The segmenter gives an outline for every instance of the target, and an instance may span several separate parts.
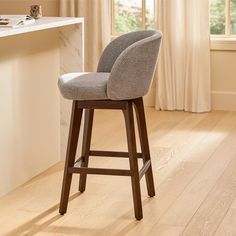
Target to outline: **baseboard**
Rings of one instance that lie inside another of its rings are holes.
[[[218,91],[213,91],[211,92],[212,104],[212,110],[233,111],[236,111],[236,92]],[[155,105],[155,89],[151,89],[149,93],[144,98],[144,102],[145,106],[150,107],[154,107]]]
[[[212,96],[212,109],[215,110],[232,111],[236,111],[236,92],[218,91],[213,91],[211,92]]]

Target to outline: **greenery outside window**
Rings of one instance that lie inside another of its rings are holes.
[[[210,27],[211,35],[225,37],[236,36],[236,0],[210,0]]]
[[[154,12],[155,6],[155,0],[112,0],[112,35],[115,36],[125,33],[139,30],[144,29],[150,29],[154,28],[155,20]]]
[[[155,28],[155,0],[111,0],[112,4],[112,35],[115,36],[125,33],[138,30],[145,29],[150,29]],[[236,37],[236,0],[210,0],[210,32],[212,36],[217,37]]]

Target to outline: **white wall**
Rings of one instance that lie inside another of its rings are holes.
[[[223,43],[216,45],[215,42],[212,46],[211,56],[212,90],[212,106],[214,110],[229,110],[236,111],[236,52],[235,47],[236,43]]]
[[[29,14],[30,5],[37,4],[42,6],[43,14],[45,16],[58,16],[59,14],[59,0],[0,0],[0,14]]]

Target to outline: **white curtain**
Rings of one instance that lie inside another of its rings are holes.
[[[85,71],[96,71],[98,61],[104,48],[110,41],[111,34],[110,29],[111,29],[110,24],[111,20],[110,11],[110,0],[60,0],[60,16],[77,16],[85,18]]]
[[[171,110],[182,110],[194,112],[203,112],[210,111],[211,107],[210,90],[211,90],[210,77],[210,45],[209,22],[209,0],[157,0],[157,17],[158,27],[163,33],[163,39],[161,53],[159,60],[156,105],[156,109]]]

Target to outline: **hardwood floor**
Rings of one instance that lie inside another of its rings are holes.
[[[79,176],[74,176],[72,183],[72,190],[67,214],[61,217],[58,212],[63,171],[63,162],[59,163],[19,188],[0,199],[0,235],[6,236],[29,235],[67,235],[108,236],[112,235],[149,236],[166,235],[170,236],[181,235],[192,236],[203,235],[232,236],[236,235],[236,112],[216,112],[201,114],[195,114],[180,112],[161,112],[148,108],[146,112],[156,191],[157,197],[149,198],[147,194],[144,181],[141,182],[144,219],[140,222],[136,221],[133,214],[132,191],[129,177],[88,176],[86,191],[82,195],[78,191]],[[121,112],[115,111],[95,111],[95,123],[92,139],[92,148],[125,151],[127,148],[123,118]],[[126,168],[129,164],[127,159],[91,157],[90,167]]]

